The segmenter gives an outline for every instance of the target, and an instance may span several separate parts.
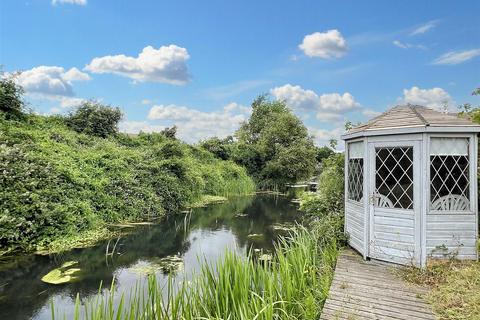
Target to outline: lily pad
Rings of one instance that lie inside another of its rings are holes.
[[[270,227],[274,230],[273,231],[280,233],[285,233],[294,229],[294,225],[290,223],[277,223],[275,224],[274,224]]]
[[[184,263],[182,258],[176,255],[171,255],[173,256],[169,256],[151,261],[139,263],[133,267],[129,268],[129,270],[138,274],[146,275],[153,274],[161,270],[164,273],[173,273],[181,271],[183,269]]]
[[[264,235],[262,234],[258,234],[255,233],[247,235],[247,238],[250,240],[255,241],[259,241],[264,239]]]
[[[60,267],[52,270],[41,278],[42,281],[51,284],[61,284],[71,282],[79,278],[74,275],[82,270],[79,268],[68,268],[77,264],[77,261],[67,261]]]

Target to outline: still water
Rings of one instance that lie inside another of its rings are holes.
[[[201,264],[217,261],[226,250],[233,250],[242,255],[252,249],[261,249],[268,252],[273,249],[275,241],[282,230],[278,226],[295,222],[300,215],[296,206],[287,198],[268,195],[259,195],[251,197],[236,197],[224,203],[196,209],[189,215],[183,215],[165,220],[158,224],[138,227],[127,236],[122,237],[118,242],[113,255],[106,255],[108,241],[103,242],[94,247],[74,250],[61,254],[46,256],[35,255],[25,256],[0,261],[0,319],[51,319],[50,300],[54,300],[56,313],[68,319],[72,317],[75,298],[78,292],[82,300],[94,295],[98,292],[100,281],[107,289],[115,280],[117,296],[135,286],[146,282],[147,275],[161,258],[175,256],[181,258],[181,269],[172,274],[180,281],[189,278],[201,268]],[[78,280],[71,283],[55,285],[44,283],[40,279],[51,270],[61,266],[65,261],[79,261],[75,267],[81,269],[78,273]],[[168,275],[166,271],[155,270],[159,283],[167,281]],[[110,253],[114,242],[110,242],[109,247]]]

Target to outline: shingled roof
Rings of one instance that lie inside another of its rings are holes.
[[[449,113],[437,111],[433,109],[417,105],[400,105],[392,108],[364,124],[354,127],[347,132],[344,137],[346,138],[358,133],[381,130],[394,129],[416,128],[418,129],[430,127],[449,127],[462,129],[461,132],[470,127],[471,127],[473,131],[480,131],[480,125],[474,123],[465,117],[461,117],[456,113]],[[425,130],[413,130],[416,131],[427,131]]]

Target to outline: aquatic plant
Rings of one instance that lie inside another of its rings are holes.
[[[122,292],[118,304],[114,303],[116,290],[113,284],[107,294],[100,293],[96,296],[83,302],[77,297],[75,308],[75,319],[103,320],[108,319],[222,319],[314,319],[319,317],[322,306],[326,298],[331,281],[337,254],[337,240],[331,237],[332,232],[325,232],[325,228],[332,228],[328,225],[308,230],[300,226],[293,231],[290,237],[281,239],[276,248],[276,254],[260,263],[256,262],[252,255],[244,257],[228,251],[223,258],[213,265],[205,263],[200,273],[195,276],[191,282],[174,283],[172,279],[164,286],[159,285],[154,275],[149,277],[147,288],[137,287],[128,294]],[[52,311],[56,305],[52,300]]]
[[[41,278],[43,282],[56,285],[71,282],[79,279],[76,275],[82,269],[78,268],[69,268],[74,265],[78,264],[78,261],[67,261],[58,268],[52,270]]]

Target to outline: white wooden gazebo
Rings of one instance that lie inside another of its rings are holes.
[[[341,137],[346,141],[345,164],[345,230],[349,237],[349,245],[362,254],[365,259],[370,258],[407,265],[424,266],[429,258],[455,257],[461,259],[477,259],[476,241],[478,233],[477,186],[477,135],[480,131],[480,126],[455,114],[441,112],[419,106],[408,105],[395,107],[364,124],[353,128]]]

